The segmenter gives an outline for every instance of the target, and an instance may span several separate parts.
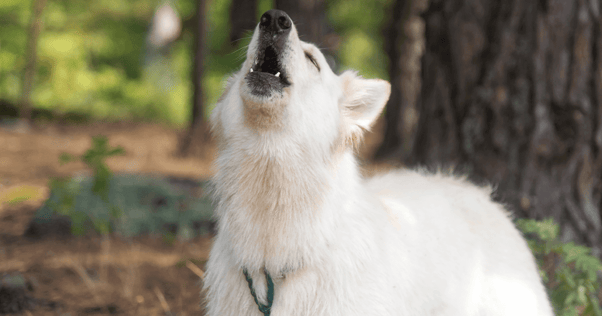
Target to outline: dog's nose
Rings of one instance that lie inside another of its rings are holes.
[[[290,18],[284,11],[280,10],[273,10],[266,11],[261,17],[260,22],[260,27],[263,31],[272,33],[275,35],[284,35],[286,34],[291,30],[292,22]]]

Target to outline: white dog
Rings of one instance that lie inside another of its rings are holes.
[[[504,208],[490,199],[490,191],[453,176],[405,170],[391,173],[366,181],[361,177],[352,148],[382,111],[390,93],[390,83],[376,79],[364,79],[349,71],[337,76],[332,72],[322,54],[314,45],[300,41],[291,19],[282,11],[270,10],[262,16],[253,36],[243,67],[228,80],[227,86],[212,115],[212,127],[218,142],[219,153],[216,161],[215,190],[218,231],[208,263],[205,280],[206,310],[209,316],[380,315],[553,315],[532,254]]]

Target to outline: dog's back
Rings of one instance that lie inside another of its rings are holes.
[[[406,260],[400,282],[416,285],[415,291],[408,289],[407,296],[416,296],[415,301],[421,301],[420,296],[429,293],[438,303],[431,302],[434,315],[533,315],[553,315],[544,287],[539,278],[533,257],[526,243],[509,218],[510,214],[499,204],[492,201],[490,188],[476,186],[465,180],[452,175],[405,170],[374,177],[368,181],[368,187],[379,197],[392,225],[398,232],[398,245],[403,249],[396,254],[403,257],[412,254],[419,260]]]

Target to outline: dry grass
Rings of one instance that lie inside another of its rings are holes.
[[[31,311],[35,315],[59,315],[67,313],[74,315],[92,314],[99,315],[116,313],[126,315],[165,315],[165,311],[170,311],[175,315],[201,315],[200,276],[203,262],[207,259],[211,241],[210,236],[200,237],[187,242],[176,242],[172,245],[165,244],[160,238],[140,237],[129,240],[123,240],[117,237],[104,238],[99,236],[67,237],[49,236],[39,240],[31,240],[19,234],[8,234],[0,232],[0,272],[19,272],[32,282],[34,291],[29,294],[38,299],[56,303],[53,308],[44,307]],[[30,219],[36,209],[14,206],[6,208],[0,220],[0,230],[15,218]],[[189,260],[199,263],[200,268]]]

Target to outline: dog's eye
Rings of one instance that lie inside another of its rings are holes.
[[[310,53],[306,52],[305,51],[305,55],[307,59],[309,59],[317,69],[319,71],[320,71],[320,67],[316,60],[314,58]]]

